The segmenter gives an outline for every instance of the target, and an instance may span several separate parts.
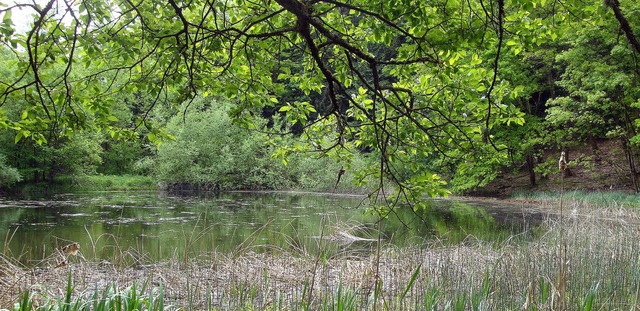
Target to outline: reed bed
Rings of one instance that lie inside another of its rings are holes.
[[[80,257],[70,258],[68,265],[55,268],[53,259],[31,268],[22,267],[0,256],[0,307],[28,306],[32,309],[53,310],[45,307],[69,300],[69,306],[75,301],[91,302],[110,295],[131,297],[132,288],[136,298],[143,302],[141,309],[190,310],[521,310],[633,310],[640,302],[640,212],[614,204],[604,206],[578,200],[565,202],[563,218],[551,215],[541,228],[534,228],[537,238],[532,240],[513,238],[501,243],[487,243],[470,236],[460,244],[451,247],[436,242],[409,248],[398,248],[382,245],[379,253],[355,255],[343,252],[329,252],[314,254],[302,249],[259,252],[250,246],[227,254],[213,252],[186,259],[181,256],[161,263],[139,261],[124,265],[113,262],[132,262],[128,260],[109,262],[87,261]],[[549,201],[549,205],[543,201],[541,208],[553,211],[558,203]],[[323,249],[330,249],[331,241],[321,240]]]

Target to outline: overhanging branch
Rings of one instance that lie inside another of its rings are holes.
[[[613,10],[614,14],[627,38],[629,42],[635,49],[636,53],[640,53],[640,43],[635,36],[631,27],[628,21],[625,16],[620,9],[620,4],[618,0],[608,0],[604,2],[606,2],[609,7]]]

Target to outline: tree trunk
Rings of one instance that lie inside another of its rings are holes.
[[[55,174],[56,168],[56,164],[54,159],[51,159],[49,165],[49,170],[45,173],[47,173],[47,178],[46,178],[49,185],[53,185],[54,181]]]
[[[532,155],[528,155],[527,154],[526,159],[527,168],[529,175],[530,186],[535,186],[536,184],[536,175],[534,169],[535,165],[534,156]]]
[[[573,174],[570,168],[567,165],[567,167],[563,172],[563,177],[566,178],[572,176],[573,176]],[[565,151],[565,159],[568,164],[570,161],[569,156],[569,152],[567,151]]]
[[[638,178],[640,174],[638,171],[636,163],[636,156],[635,156],[633,151],[629,145],[627,141],[623,140],[622,143],[625,154],[630,170],[632,180],[635,192],[640,192],[640,187],[639,183]]]
[[[590,141],[594,157],[594,161],[596,164],[600,164],[602,161],[601,153],[596,140],[592,138]]]
[[[620,9],[620,4],[618,0],[608,0],[604,2],[613,10],[614,14],[620,25],[620,26],[624,33],[627,39],[630,44],[634,48],[637,53],[640,53],[640,43],[637,39],[626,17]]]

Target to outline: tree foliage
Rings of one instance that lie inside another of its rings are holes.
[[[533,158],[532,147],[517,149],[513,138],[502,132],[523,125],[526,113],[531,113],[530,97],[558,87],[564,92],[554,99],[546,120],[551,124],[565,124],[571,113],[578,113],[577,125],[601,126],[601,120],[588,115],[620,112],[637,104],[637,97],[632,89],[637,79],[631,73],[639,49],[634,33],[637,5],[630,1],[598,3],[575,1],[520,0],[424,1],[255,0],[142,2],[90,0],[51,0],[40,5],[34,2],[5,3],[0,12],[4,16],[0,31],[7,74],[0,78],[0,127],[11,130],[17,143],[28,137],[37,144],[54,143],[60,137],[71,137],[81,130],[101,131],[114,138],[137,139],[144,133],[152,143],[171,138],[161,127],[171,113],[184,112],[205,130],[205,121],[223,117],[208,112],[192,117],[187,111],[197,96],[224,98],[234,122],[248,128],[258,129],[263,115],[278,121],[280,114],[290,125],[268,128],[272,132],[296,132],[307,143],[280,141],[274,155],[286,161],[287,155],[314,150],[347,162],[360,150],[375,155],[378,162],[359,172],[376,180],[378,190],[393,201],[403,199],[418,203],[423,194],[442,195],[447,193],[441,173],[460,191],[488,183],[503,167],[524,153],[529,162]],[[546,51],[560,50],[556,61],[565,69],[561,81],[536,86],[531,82],[555,75],[539,75],[534,61],[542,58],[545,68],[554,68]],[[115,114],[129,95],[139,94],[131,122],[122,123]],[[18,9],[30,10],[32,23],[26,32],[16,32],[10,15]],[[590,57],[611,51],[592,73],[583,68]],[[221,135],[232,138],[242,133],[218,127]],[[597,48],[589,50],[589,37],[602,36]],[[603,85],[594,84],[600,75],[614,74]],[[18,115],[3,111],[20,101]],[[170,161],[194,161],[187,145],[184,158]],[[385,184],[390,181],[397,192],[391,193]],[[635,128],[635,114],[626,123]],[[534,109],[536,117],[544,117],[540,109]],[[215,150],[224,155],[224,145]],[[625,74],[615,74],[623,66]]]
[[[277,144],[300,144],[300,138],[290,135],[269,138],[263,121],[258,125],[261,131],[254,131],[233,123],[228,114],[229,106],[210,99],[197,98],[194,102],[191,110],[184,115],[177,115],[170,120],[167,126],[167,131],[175,136],[174,140],[166,141],[159,147],[157,156],[154,160],[154,170],[157,176],[171,188],[190,190],[194,188],[213,190],[224,190],[301,189],[319,191],[337,191],[353,190],[354,177],[352,173],[346,175],[340,184],[336,184],[336,176],[342,167],[348,165],[349,170],[361,168],[365,165],[361,158],[344,164],[321,155],[321,150],[310,153],[293,152],[285,158],[275,159]]]
[[[240,189],[277,189],[285,187],[279,170],[271,167],[279,163],[270,160],[270,150],[264,145],[267,140],[264,134],[253,133],[248,129],[237,126],[231,126],[226,107],[214,103],[214,107],[194,110],[187,113],[184,117],[180,115],[171,119],[167,126],[168,131],[175,135],[175,141],[168,141],[160,146],[156,163],[156,170],[161,180],[170,184],[183,185],[200,185],[205,188],[221,190]]]
[[[0,153],[0,186],[9,186],[17,182],[21,181],[22,177],[21,176],[16,168],[12,167],[6,163],[6,157]]]

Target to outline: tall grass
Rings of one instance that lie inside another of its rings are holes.
[[[636,241],[640,235],[640,211],[620,208],[621,204],[601,205],[573,199],[569,196],[563,199],[566,212],[562,220],[552,216],[546,221],[540,237],[533,241],[512,240],[490,243],[470,238],[458,246],[446,246],[436,243],[407,248],[382,245],[379,256],[373,252],[369,255],[335,251],[321,256],[296,247],[291,253],[286,249],[257,253],[250,247],[236,250],[232,255],[215,252],[188,260],[178,254],[175,259],[149,266],[117,266],[106,262],[77,261],[62,269],[46,267],[35,268],[31,272],[0,275],[4,283],[21,288],[22,296],[14,295],[0,302],[1,306],[7,308],[16,304],[23,310],[44,306],[59,306],[67,301],[74,306],[94,305],[105,297],[139,301],[143,310],[162,303],[165,310],[171,305],[187,310],[376,310],[558,310],[563,305],[566,310],[630,310],[640,303],[640,244]],[[550,210],[559,206],[551,201],[540,207]],[[154,285],[155,292],[147,287],[137,285],[141,280]],[[564,282],[559,284],[557,277],[560,270],[565,269]],[[562,251],[566,251],[565,261],[557,260]],[[65,272],[70,272],[71,282],[64,281]],[[124,290],[108,284],[125,284]],[[73,284],[73,294],[69,296],[68,284]],[[307,295],[313,287],[313,300]],[[12,267],[21,271],[27,268]]]
[[[636,208],[640,207],[640,194],[635,194],[613,191],[602,191],[588,192],[579,190],[563,191],[562,195],[565,201],[572,203],[574,205],[589,207],[597,206],[601,208],[615,208],[619,207],[628,208]],[[545,204],[559,204],[561,193],[560,191],[556,192],[544,191],[546,192],[517,192],[511,197],[535,201]]]
[[[115,284],[110,284],[101,289],[96,286],[93,290],[88,290],[77,292],[72,280],[71,274],[69,274],[67,280],[67,284],[64,292],[60,296],[54,297],[50,296],[31,290],[27,290],[21,293],[19,301],[12,306],[11,311],[29,311],[33,310],[44,311],[128,311],[140,310],[157,311],[172,309],[172,306],[165,306],[164,301],[164,294],[162,286],[148,290],[146,283],[141,285],[134,283],[129,287],[122,289]]]
[[[60,193],[80,191],[122,191],[145,190],[158,190],[159,186],[154,178],[146,176],[122,175],[123,176],[109,175],[86,175],[84,176],[62,176],[56,177],[53,185],[46,182],[31,184],[26,184],[18,186],[14,191],[25,193]]]
[[[156,181],[154,178],[147,176],[121,175],[88,175],[86,176],[62,177],[56,181],[62,189],[62,191],[121,191],[144,190],[157,190],[158,186]]]

